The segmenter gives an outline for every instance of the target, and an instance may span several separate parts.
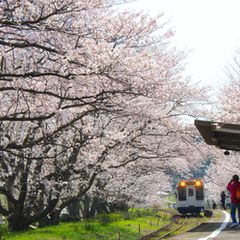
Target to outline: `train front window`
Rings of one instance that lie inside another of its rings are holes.
[[[181,201],[186,201],[186,188],[179,188],[178,191],[178,200]]]
[[[194,192],[192,188],[189,188],[188,191],[188,196],[191,197],[194,195]]]
[[[204,198],[204,193],[203,188],[196,188],[196,200],[203,200]]]

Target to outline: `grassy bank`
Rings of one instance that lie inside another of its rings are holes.
[[[158,211],[151,209],[145,210],[137,210],[130,212],[121,213],[113,214],[107,214],[99,215],[95,218],[84,221],[72,223],[61,223],[60,225],[26,231],[21,233],[8,233],[3,235],[5,236],[1,239],[8,240],[77,240],[127,240],[135,240],[142,236],[143,236],[164,226],[170,223],[170,218],[176,212],[172,211],[163,211],[165,210]]]

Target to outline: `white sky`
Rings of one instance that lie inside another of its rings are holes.
[[[138,10],[142,9],[156,15],[161,12],[165,13],[164,19],[170,19],[170,26],[174,29],[176,33],[175,37],[176,45],[182,50],[186,49],[191,51],[187,59],[187,68],[186,72],[194,81],[201,81],[204,83],[212,83],[213,86],[217,86],[224,82],[225,74],[224,76],[223,69],[233,57],[237,48],[240,47],[240,0],[136,0],[136,2],[125,5],[125,9],[127,7],[135,8]]]

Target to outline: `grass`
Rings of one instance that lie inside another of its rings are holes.
[[[86,221],[77,222],[73,223],[63,223],[59,225],[36,229],[37,230],[31,230],[19,233],[9,233],[1,239],[8,240],[77,240],[124,240],[135,240],[142,236],[154,231],[170,223],[170,218],[174,212],[168,211],[162,211],[154,212],[156,211],[151,209],[143,210],[138,210],[140,209],[130,212],[114,214],[105,214],[99,215],[94,219],[90,219]]]

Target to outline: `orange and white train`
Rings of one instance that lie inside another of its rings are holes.
[[[182,180],[178,182],[176,189],[176,209],[177,209],[179,213],[184,214],[184,215],[189,213],[194,215],[198,215],[200,212],[204,212],[205,201],[205,197],[204,184],[202,180],[198,179],[191,179],[189,180]]]

